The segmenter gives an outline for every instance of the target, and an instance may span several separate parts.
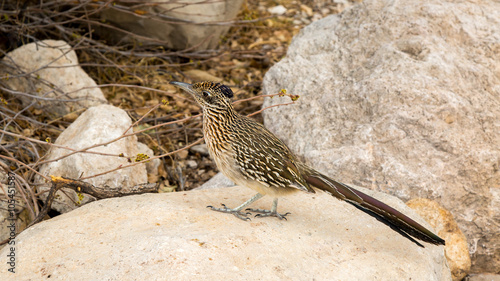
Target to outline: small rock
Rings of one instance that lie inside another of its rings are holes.
[[[322,18],[324,17],[320,14],[314,14],[311,20],[313,22],[321,19]]]
[[[286,13],[287,9],[282,5],[277,5],[279,6],[275,6],[268,9],[268,12],[275,15],[282,15]]]
[[[447,259],[452,275],[452,279],[455,281],[460,281],[470,272],[471,264],[471,260],[465,235],[462,232],[459,228],[451,213],[436,202],[425,198],[417,198],[409,201],[405,204],[414,210],[432,226],[436,231],[438,235],[446,241],[445,250]]]
[[[209,151],[206,145],[207,144],[198,144],[200,145],[196,145],[190,148],[189,150],[194,153],[200,153],[202,155],[207,156],[209,155]]]
[[[195,188],[195,190],[201,190],[206,189],[217,188],[230,187],[235,185],[233,182],[221,173],[219,172],[209,180],[202,185],[202,186]]]
[[[179,158],[182,159],[186,159],[189,153],[188,150],[182,150],[176,153]]]
[[[301,4],[300,7],[302,11],[306,13],[306,15],[310,17],[313,16],[313,12],[312,8],[309,7],[305,5]]]
[[[199,166],[198,165],[197,162],[193,160],[188,160],[186,161],[186,165],[188,168],[195,169]]]

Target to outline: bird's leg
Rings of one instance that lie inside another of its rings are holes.
[[[248,212],[246,213],[241,212],[242,209],[249,205],[258,200],[264,196],[263,194],[257,193],[257,194],[239,206],[233,209],[227,208],[226,205],[222,204],[223,208],[216,208],[212,206],[207,206],[207,208],[210,208],[215,211],[227,213],[230,213],[239,218],[243,220],[251,220],[247,216],[252,214]]]
[[[284,214],[280,214],[277,212],[278,198],[276,198],[273,200],[273,204],[271,210],[246,208],[246,211],[250,211],[255,212],[260,214],[255,215],[255,217],[264,217],[271,216],[279,218],[281,221],[281,219],[285,219],[286,221],[286,216],[291,213],[288,212]]]

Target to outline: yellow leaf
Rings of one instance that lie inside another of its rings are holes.
[[[139,15],[143,15],[149,13],[147,11],[141,10],[134,10],[134,14],[135,13]]]

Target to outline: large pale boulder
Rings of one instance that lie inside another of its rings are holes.
[[[122,153],[126,156],[134,157],[140,152],[144,153],[146,149],[139,150],[137,139],[134,135],[114,141],[124,134],[132,132],[130,128],[132,121],[125,111],[111,105],[103,105],[90,108],[81,115],[69,126],[61,134],[55,142],[56,145],[70,148],[71,150],[53,147],[46,158],[49,162],[41,167],[40,173],[47,176],[62,176],[75,179],[95,175],[130,164],[126,158],[115,156]],[[113,189],[121,189],[125,191],[129,188],[140,184],[147,183],[147,172],[145,163],[121,169],[85,180],[93,185]],[[54,201],[52,208],[60,212],[67,212],[78,207],[74,202],[79,202],[77,194],[72,190],[64,190],[68,196],[62,194],[62,190],[58,192],[59,196]],[[86,150],[94,153],[81,152],[66,156],[76,150],[85,149],[98,144],[105,144]],[[81,203],[87,203],[91,198],[85,194]],[[40,190],[48,190],[49,186],[41,186]],[[38,180],[43,181],[39,176]],[[102,154],[112,154],[113,156]]]
[[[303,29],[294,39],[285,58],[269,70],[264,79],[264,94],[278,93],[282,88],[301,97],[295,105],[270,108],[264,112],[264,123],[290,146],[292,150],[318,169],[341,181],[391,193],[406,201],[418,197],[430,198],[438,202],[453,214],[467,239],[472,258],[472,272],[500,272],[500,266],[500,66],[500,2],[484,0],[476,1],[446,1],[434,0],[412,1],[368,0],[340,14],[324,18]],[[264,106],[290,101],[275,97],[265,101]]]
[[[3,262],[0,266],[0,280],[37,280],[50,278],[56,280],[302,280],[434,280],[451,280],[450,272],[446,264],[443,247],[425,243],[425,248],[420,247],[383,224],[346,203],[337,200],[325,193],[309,194],[299,192],[281,200],[279,210],[292,212],[287,221],[274,218],[254,218],[250,221],[243,221],[231,215],[214,212],[204,206],[223,202],[233,207],[252,195],[252,190],[240,187],[173,193],[147,194],[102,200],[90,203],[78,209],[31,227],[16,238],[16,274],[8,272],[10,265]],[[394,206],[422,223],[427,224],[395,197],[363,190]],[[265,198],[255,203],[255,207],[265,208],[271,206],[272,198]],[[5,248],[0,253],[5,258],[10,250]]]
[[[70,45],[63,41],[53,40],[44,40],[24,45],[8,53],[0,62],[0,76],[3,76],[2,82],[12,90],[11,94],[21,99],[25,106],[31,105],[57,117],[61,116],[80,109],[107,103],[101,90],[96,84],[80,66],[75,52]]]

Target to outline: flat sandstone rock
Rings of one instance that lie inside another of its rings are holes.
[[[216,280],[424,280],[451,280],[442,247],[424,243],[425,248],[420,247],[359,210],[324,193],[313,194],[297,193],[280,200],[279,211],[291,213],[287,221],[274,218],[253,218],[250,222],[242,221],[231,215],[211,211],[205,206],[225,203],[229,206],[236,206],[253,195],[251,190],[241,187],[173,193],[148,194],[96,201],[28,229],[16,238],[16,274],[9,273],[6,262],[1,263],[0,280],[37,280],[49,278],[53,280],[191,280],[195,279]],[[418,221],[422,221],[414,212],[394,197],[361,189],[403,211]],[[269,208],[273,199],[266,197],[253,205],[259,208]],[[1,257],[6,257],[8,248],[4,248],[0,253]]]

